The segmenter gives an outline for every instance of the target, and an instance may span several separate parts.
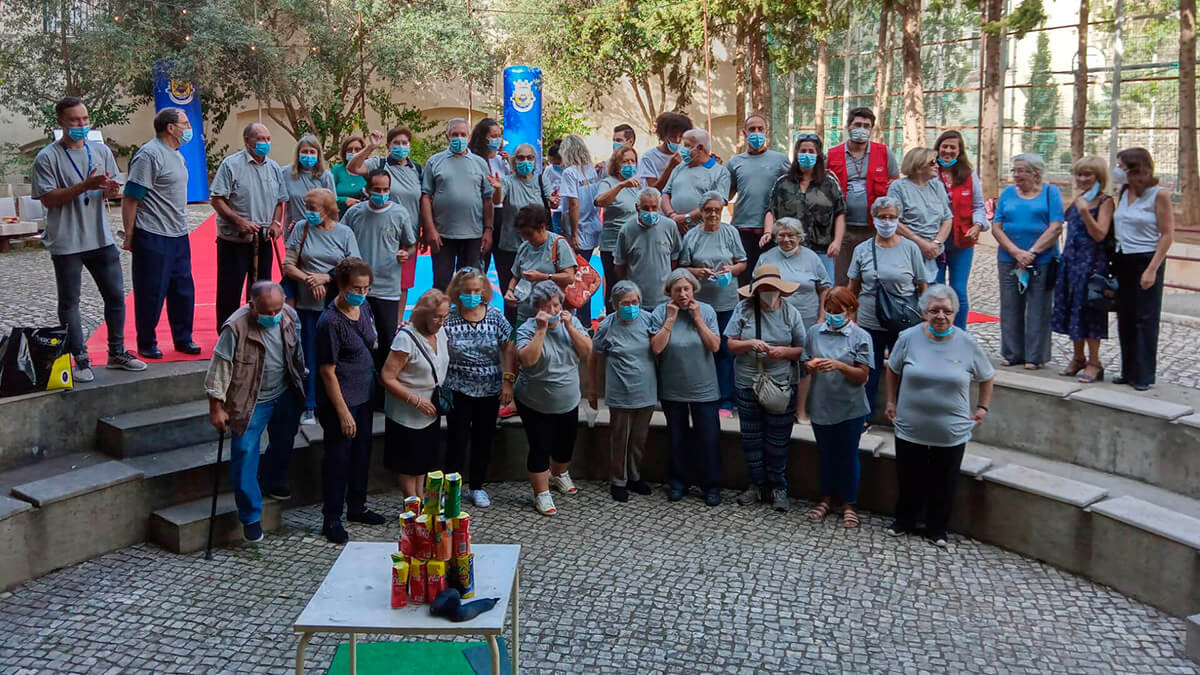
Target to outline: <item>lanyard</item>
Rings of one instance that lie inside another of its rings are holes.
[[[79,176],[81,182],[86,180],[86,175],[80,171],[79,167],[75,163],[64,143],[63,150],[75,171]],[[90,175],[93,169],[93,161],[89,146],[84,140],[84,148],[87,155],[87,175]],[[90,199],[85,192],[84,203],[85,206],[89,204]]]

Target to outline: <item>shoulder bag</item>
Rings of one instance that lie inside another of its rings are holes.
[[[602,276],[580,255],[575,253],[575,279],[563,289],[566,305],[572,308],[577,309],[586,305],[602,283]],[[552,261],[557,271],[558,268],[558,245],[564,238],[558,235],[552,245]],[[548,236],[556,236],[552,234]]]
[[[1088,278],[1086,284],[1084,306],[1090,310],[1103,312],[1113,312],[1116,308],[1116,299],[1119,283],[1112,271],[1112,260],[1115,253],[1115,224],[1111,224],[1103,242],[1105,254],[1105,261],[1103,265],[1097,265]]]
[[[902,297],[889,291],[880,276],[877,263],[876,244],[874,238],[871,238],[872,261],[876,276],[875,298],[876,302],[875,312],[876,318],[884,330],[897,333],[918,324],[923,320],[918,308],[918,299],[915,292],[911,298]]]
[[[779,415],[786,413],[790,404],[793,391],[792,387],[786,383],[782,384],[775,380],[766,373],[763,365],[764,357],[755,355],[757,370],[753,389],[758,401],[768,413]],[[761,340],[761,309],[756,298],[752,298],[755,308],[755,338]]]
[[[436,385],[430,398],[435,408],[436,414],[440,416],[448,414],[453,408],[453,393],[441,386],[436,370],[435,364],[417,336],[406,327],[401,330],[409,335],[415,345],[429,365]]]

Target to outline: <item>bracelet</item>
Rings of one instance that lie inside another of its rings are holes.
[[[515,373],[505,372],[503,375],[503,381],[509,383],[514,383],[517,377]]]
[[[989,408],[987,406],[980,404],[976,406],[978,409],[982,409],[986,412],[990,412]]]

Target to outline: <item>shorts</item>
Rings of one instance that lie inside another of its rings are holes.
[[[390,419],[385,420],[384,466],[391,472],[408,475],[423,475],[440,467],[442,460],[442,442],[441,419],[440,417],[427,427],[420,429],[406,427]]]

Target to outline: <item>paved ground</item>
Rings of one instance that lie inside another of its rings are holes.
[[[954,536],[948,552],[920,540],[886,538],[883,518],[867,514],[861,531],[845,531],[830,520],[814,525],[795,509],[788,515],[727,504],[711,510],[694,497],[670,506],[660,494],[616,505],[601,484],[586,483],[578,497],[560,500],[560,516],[550,520],[534,513],[524,484],[495,485],[493,509],[472,511],[476,542],[522,544],[522,664],[531,672],[760,672],[1197,673],[1184,657],[1184,623],[1111,590],[992,546]],[[289,627],[339,552],[319,536],[319,506],[286,511],[283,530],[260,544],[219,551],[214,560],[172,554],[145,543],[51,574],[0,595],[0,673],[42,673],[287,673],[296,643]],[[317,636],[309,649],[310,672],[325,672],[336,646],[335,637]],[[351,527],[355,539],[396,540],[397,526]],[[401,510],[398,493],[373,498],[375,507],[392,516]]]

